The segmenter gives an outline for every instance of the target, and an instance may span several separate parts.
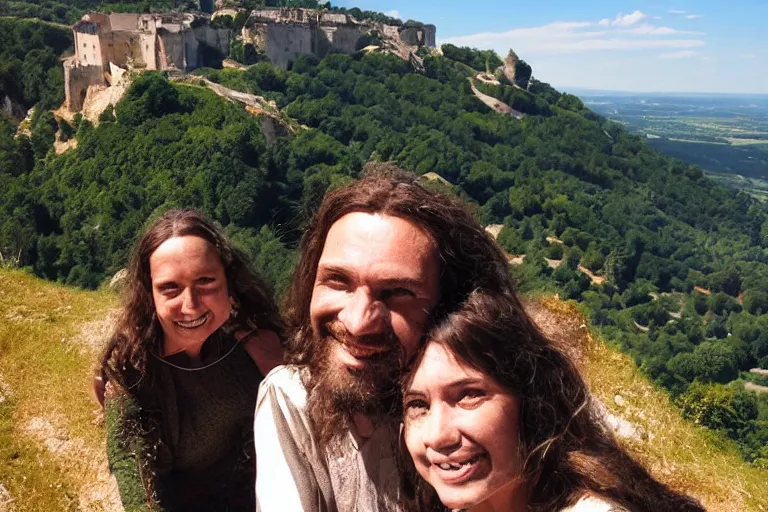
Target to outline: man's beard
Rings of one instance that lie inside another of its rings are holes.
[[[349,335],[339,321],[324,326],[324,336],[315,336],[313,343],[316,348],[309,363],[309,374],[305,383],[308,391],[308,411],[320,448],[334,450],[334,442],[340,440],[349,429],[352,418],[357,414],[363,414],[376,423],[396,414],[396,406],[400,401],[400,378],[405,361],[405,353],[393,332],[354,340],[357,345],[373,347],[388,347],[387,351],[369,358],[364,369],[349,369],[334,358],[334,350]]]

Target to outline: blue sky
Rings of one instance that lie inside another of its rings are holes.
[[[345,1],[331,2],[335,5],[385,12],[405,20],[410,18],[437,25],[437,45],[448,42],[461,46],[493,49],[503,57],[511,47],[533,67],[534,76],[561,89],[572,87],[638,92],[715,92],[768,94],[768,0],[683,0],[615,1],[593,0],[528,0],[523,2],[514,0],[442,1],[365,0]]]

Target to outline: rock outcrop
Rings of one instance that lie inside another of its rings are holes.
[[[530,66],[524,61],[520,59],[514,51],[510,49],[504,61],[503,65],[496,70],[496,74],[497,78],[509,84],[525,89],[527,89],[531,78],[532,70]]]

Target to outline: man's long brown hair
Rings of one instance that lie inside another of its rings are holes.
[[[313,336],[309,312],[315,277],[327,234],[333,224],[345,215],[354,212],[377,213],[401,218],[411,222],[426,233],[438,249],[440,264],[440,298],[432,313],[432,319],[451,311],[476,288],[491,290],[508,295],[515,300],[507,261],[503,252],[478,223],[467,205],[459,199],[430,191],[419,183],[418,177],[389,164],[369,164],[362,178],[328,193],[306,230],[300,248],[300,259],[295,270],[294,277],[286,295],[284,313],[288,326],[289,343],[286,358],[291,363],[305,365],[309,363],[313,349]]]
[[[152,223],[137,242],[127,272],[124,303],[114,334],[107,344],[101,360],[102,387],[110,378],[134,395],[141,383],[149,381],[147,373],[150,353],[161,354],[162,332],[155,314],[149,259],[154,252],[164,241],[174,237],[197,236],[213,245],[223,265],[229,294],[237,304],[238,315],[232,327],[236,330],[251,330],[255,328],[271,330],[281,336],[283,329],[276,305],[263,281],[253,272],[244,253],[232,245],[219,228],[194,209],[173,209],[164,213]]]
[[[619,445],[597,413],[586,384],[574,363],[562,348],[544,336],[519,305],[502,296],[478,291],[471,294],[460,310],[450,315],[427,335],[429,342],[439,343],[460,361],[494,379],[519,400],[521,409],[517,453],[508,454],[522,461],[522,488],[528,491],[529,511],[556,511],[573,504],[585,494],[600,496],[633,512],[699,512],[705,510],[694,499],[674,491],[655,479]],[[408,452],[401,454],[407,489],[416,502],[415,508],[420,511],[447,511],[432,488],[417,475]],[[423,346],[411,363],[411,368],[403,378],[404,388],[408,386],[425,351]]]

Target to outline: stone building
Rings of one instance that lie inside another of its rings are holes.
[[[145,14],[97,13],[88,13],[73,27],[75,55],[64,62],[66,106],[74,113],[82,108],[88,86],[96,84],[105,85],[112,82],[115,66],[119,68],[186,72],[204,64],[207,53],[212,51],[223,56],[228,55],[231,36],[231,30],[211,28],[206,18],[186,13]]]
[[[228,55],[232,34],[231,30],[211,27],[208,16],[183,13],[129,14],[88,13],[73,27],[75,55],[64,62],[66,106],[72,112],[82,111],[89,85],[111,85],[125,69],[185,72],[209,64],[208,57],[213,53],[220,58]],[[275,8],[252,10],[242,32],[243,40],[265,54],[274,65],[284,68],[299,54],[309,54],[321,58],[331,51],[352,53],[368,45],[374,39],[384,50],[392,52],[407,60],[413,59],[418,47],[435,47],[435,25],[403,26],[388,25],[371,20],[360,21],[347,14],[300,8]]]
[[[359,21],[350,15],[319,10],[295,8],[254,9],[247,22],[242,35],[245,42],[250,43],[263,52],[274,65],[284,68],[299,54],[314,55],[321,58],[331,50],[350,53],[360,50],[369,36],[376,34],[384,46],[406,59],[420,46],[435,47],[435,25],[412,27],[388,25],[370,20]]]

